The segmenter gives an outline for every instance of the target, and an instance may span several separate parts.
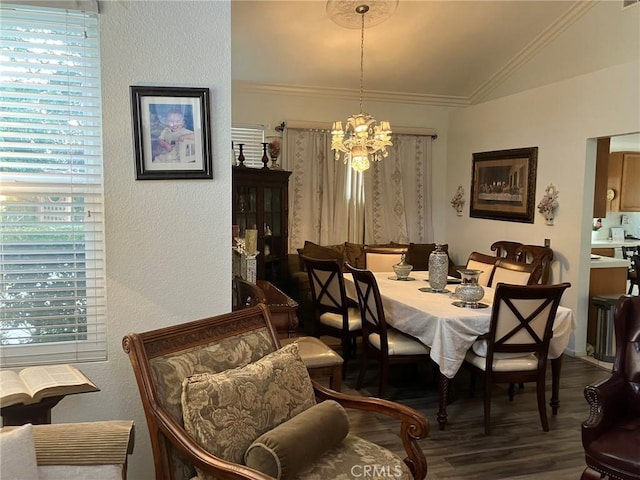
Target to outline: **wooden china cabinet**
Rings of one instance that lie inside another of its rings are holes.
[[[291,172],[282,170],[262,169],[234,166],[232,175],[233,195],[233,202],[232,213],[233,224],[239,226],[240,237],[244,237],[246,229],[254,229],[258,230],[257,249],[260,253],[257,257],[257,279],[268,281],[278,286],[283,286],[288,250],[288,183]]]

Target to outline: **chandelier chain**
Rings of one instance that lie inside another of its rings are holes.
[[[392,132],[388,121],[378,121],[372,116],[363,112],[364,86],[364,43],[365,15],[370,9],[369,5],[361,4],[355,10],[361,17],[360,72],[360,113],[349,117],[344,129],[340,121],[333,122],[331,133],[332,137],[331,147],[335,154],[335,158],[339,161],[341,154],[345,164],[349,163],[356,172],[363,172],[369,168],[371,162],[377,162],[388,155],[386,147],[393,145],[391,139]]]
[[[365,19],[365,10],[361,14],[361,44],[360,67],[360,113],[363,113],[363,74],[364,66],[363,68],[364,56],[364,41]]]

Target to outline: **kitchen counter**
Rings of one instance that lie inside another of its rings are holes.
[[[628,247],[636,246],[640,246],[640,240],[631,240],[617,241],[615,242],[611,240],[602,239],[602,240],[599,239],[591,242],[592,248],[619,248],[623,246],[630,246]]]
[[[591,255],[590,268],[626,268],[630,265],[630,261],[627,259],[622,259],[616,258],[597,255]]]

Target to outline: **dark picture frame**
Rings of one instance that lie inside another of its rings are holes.
[[[537,169],[537,157],[538,147],[515,149],[477,153],[473,153],[470,217],[527,223],[533,223],[534,219],[535,193]]]
[[[132,110],[133,139],[136,159],[136,179],[141,180],[195,179],[212,179],[212,155],[210,135],[210,94],[208,88],[130,86]]]

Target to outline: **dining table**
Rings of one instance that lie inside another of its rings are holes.
[[[439,429],[443,430],[447,421],[447,407],[450,383],[462,365],[466,354],[476,341],[482,342],[479,337],[489,332],[493,300],[495,289],[484,286],[484,297],[479,301],[485,308],[474,308],[455,306],[455,289],[460,280],[450,276],[445,292],[435,292],[430,288],[428,271],[411,272],[407,280],[398,280],[394,272],[373,272],[380,292],[387,323],[394,328],[416,338],[431,349],[430,356],[439,367],[438,382],[439,404],[437,418]],[[548,354],[551,361],[552,379],[552,392],[550,404],[554,415],[558,412],[559,404],[559,384],[563,353],[576,326],[573,310],[559,305],[552,329],[553,333]],[[344,273],[346,294],[351,298],[357,298],[353,278],[350,273]]]

